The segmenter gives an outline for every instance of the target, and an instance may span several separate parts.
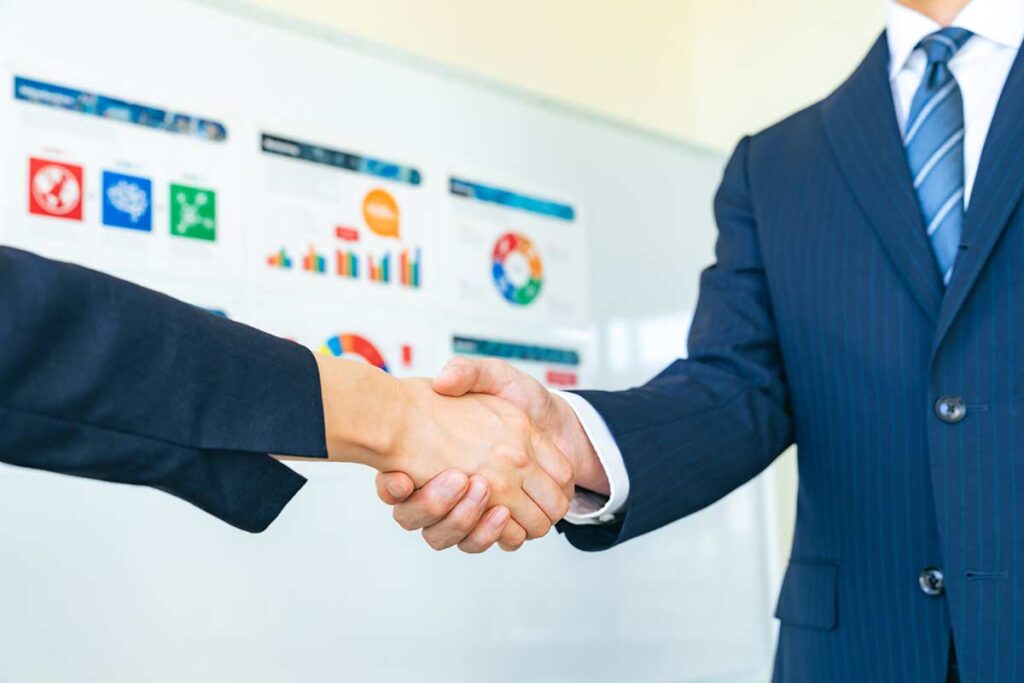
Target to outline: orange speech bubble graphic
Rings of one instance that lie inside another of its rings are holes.
[[[366,196],[363,203],[363,215],[368,227],[375,233],[381,236],[397,238],[399,234],[400,210],[393,196],[385,190],[378,188],[370,191]]]

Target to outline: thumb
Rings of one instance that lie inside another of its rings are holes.
[[[503,363],[494,359],[473,359],[457,357],[449,361],[433,381],[433,389],[439,394],[455,397],[470,393],[481,393],[499,396],[508,384],[508,374]]]
[[[433,380],[432,386],[435,392],[442,395],[456,397],[461,396],[471,391],[476,380],[476,374],[473,361],[461,357],[457,357],[448,361],[437,376]]]
[[[412,479],[402,472],[377,473],[375,482],[379,498],[388,505],[395,505],[404,502],[414,491],[415,487]]]

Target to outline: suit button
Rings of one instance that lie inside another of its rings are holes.
[[[949,424],[955,424],[961,422],[967,414],[967,408],[962,398],[955,396],[943,396],[935,403],[935,412],[939,419]]]
[[[922,570],[919,576],[919,585],[921,589],[926,595],[934,597],[944,594],[944,575],[939,568],[929,567]]]

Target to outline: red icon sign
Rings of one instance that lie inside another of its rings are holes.
[[[359,234],[358,229],[346,226],[338,225],[335,229],[336,237],[341,240],[355,242],[359,240]]]
[[[577,385],[577,377],[575,372],[565,371],[548,370],[546,376],[547,383],[552,386],[561,387],[573,387]]]
[[[30,158],[29,179],[29,210],[31,214],[55,217],[78,221],[82,221],[83,172],[82,167],[59,162],[36,158]]]

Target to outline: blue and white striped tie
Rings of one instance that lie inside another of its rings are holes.
[[[973,34],[968,30],[951,27],[930,34],[921,41],[918,47],[924,50],[928,60],[924,78],[913,99],[903,140],[916,192],[927,229],[927,234],[940,269],[944,284],[949,285],[962,233],[964,217],[964,118],[962,96],[956,80],[948,67],[948,62]]]

